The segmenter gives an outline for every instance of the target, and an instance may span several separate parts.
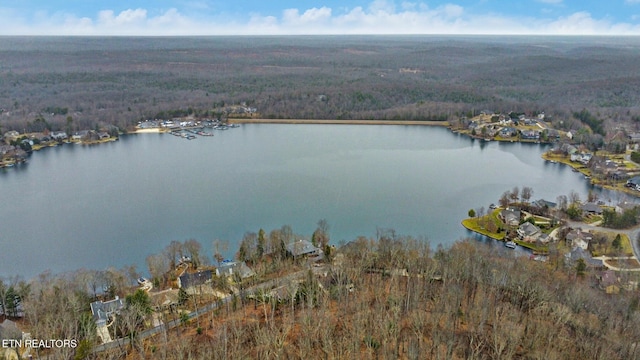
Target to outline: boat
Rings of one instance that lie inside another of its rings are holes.
[[[505,244],[505,247],[512,249],[515,249],[517,245],[515,242],[511,241],[507,241]]]

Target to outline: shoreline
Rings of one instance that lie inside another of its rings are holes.
[[[229,118],[228,123],[264,124],[323,124],[346,125],[411,125],[440,126],[447,127],[450,125],[448,121],[438,121],[402,120],[349,120],[327,119],[274,119],[252,118]]]

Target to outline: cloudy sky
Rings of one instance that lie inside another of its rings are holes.
[[[110,0],[1,0],[0,5],[0,35],[269,35],[292,34],[512,34],[597,35],[640,35],[640,0],[453,0],[449,1],[335,0]]]

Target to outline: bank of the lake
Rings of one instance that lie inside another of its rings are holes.
[[[33,276],[47,269],[58,272],[83,268],[102,268],[135,264],[144,271],[146,256],[160,251],[172,240],[196,239],[203,244],[205,255],[211,256],[211,243],[215,238],[227,242],[225,257],[232,257],[239,241],[247,231],[270,230],[289,224],[296,233],[309,236],[321,218],[329,223],[332,242],[350,241],[360,235],[375,236],[376,228],[394,228],[397,232],[427,239],[434,247],[439,244],[446,246],[472,234],[459,225],[469,208],[494,203],[503,192],[516,186],[534,188],[534,198],[554,199],[573,190],[585,197],[591,187],[589,183],[566,167],[544,161],[540,156],[548,147],[535,144],[483,142],[452,133],[447,128],[426,126],[246,124],[217,136],[189,141],[167,134],[142,134],[121,136],[120,141],[90,147],[66,145],[43,149],[22,166],[0,172],[0,181],[6,190],[0,208],[3,248],[0,254],[0,275],[20,274]],[[617,193],[607,193],[600,197],[611,204],[619,201]]]

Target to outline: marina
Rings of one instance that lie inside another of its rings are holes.
[[[181,126],[170,131],[170,134],[179,137],[184,138],[188,140],[195,140],[198,136],[205,137],[213,137],[214,133],[210,131],[204,130],[208,128],[214,130],[227,130],[231,128],[238,128],[241,126],[238,124],[232,124],[222,123],[217,121],[213,122],[208,120],[204,122],[191,127],[187,126]]]

